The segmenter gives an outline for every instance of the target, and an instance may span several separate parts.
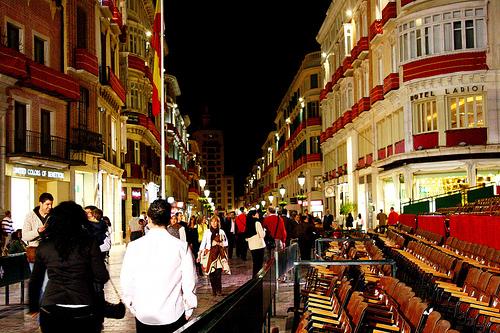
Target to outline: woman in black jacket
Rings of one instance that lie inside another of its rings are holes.
[[[108,281],[109,274],[102,259],[100,250],[95,240],[89,235],[84,226],[88,223],[86,214],[82,207],[71,201],[61,203],[52,210],[47,230],[37,249],[35,262],[29,285],[29,311],[34,317],[39,311],[41,329],[43,333],[58,332],[85,332],[92,333],[101,331],[103,318],[95,297],[96,293],[94,286],[102,285]],[[49,280],[44,293],[40,301],[40,294],[45,272],[47,271]]]

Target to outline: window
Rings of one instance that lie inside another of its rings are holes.
[[[111,118],[111,146],[112,150],[116,152],[117,148],[117,137],[116,124],[116,120],[113,118]]]
[[[87,15],[85,11],[85,10],[78,6],[77,11],[77,48],[83,49],[87,49]]]
[[[467,96],[455,96],[447,98],[447,108],[449,113],[450,125],[450,129],[465,128],[484,127],[484,116],[483,95],[469,95]]]
[[[77,105],[78,124],[78,128],[85,129],[87,128],[88,124],[88,118],[89,96],[89,92],[86,88],[82,87],[80,87],[80,98]]]
[[[319,84],[318,86],[318,74],[312,74],[310,77],[310,87],[311,89],[318,88]]]
[[[413,20],[400,25],[398,28],[399,32],[400,54],[400,61],[404,62],[425,56],[439,54],[443,51],[457,51],[465,49],[484,49],[486,45],[485,8],[468,8],[460,10],[435,14]]]
[[[17,51],[21,51],[21,41],[20,39],[21,35],[20,28],[9,22],[7,22],[7,46]]]
[[[319,102],[317,101],[313,101],[315,102],[308,102],[307,105],[307,119],[319,117]]]
[[[37,63],[44,65],[45,65],[45,47],[46,41],[41,38],[37,36],[34,36],[34,37],[33,60]]]
[[[140,142],[136,141],[134,141],[134,163],[137,164],[141,164],[140,153]]]
[[[312,137],[308,140],[310,140],[309,145],[310,143],[310,154],[316,154],[321,152],[320,145],[319,141],[320,143],[319,137],[315,136],[316,137]]]
[[[437,131],[437,115],[436,100],[428,100],[423,102],[413,103],[413,133],[416,134],[424,133],[428,132]]]

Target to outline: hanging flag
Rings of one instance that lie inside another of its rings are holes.
[[[153,26],[153,32],[152,36],[151,45],[154,51],[153,74],[153,80],[152,103],[152,110],[153,116],[158,116],[160,113],[161,107],[160,96],[161,84],[162,52],[161,47],[162,29],[162,25],[161,0],[157,0],[156,3],[155,14]]]

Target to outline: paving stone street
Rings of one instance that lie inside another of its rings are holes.
[[[222,275],[223,295],[215,297],[211,295],[211,288],[207,277],[199,277],[197,290],[198,300],[198,307],[193,314],[193,318],[200,315],[250,279],[252,270],[252,264],[250,253],[246,262],[238,258],[233,258],[230,263],[232,275]],[[27,310],[25,306],[20,305],[20,284],[10,286],[10,306],[5,306],[5,288],[0,288],[0,333],[31,333],[40,332],[36,319],[26,314]],[[120,299],[113,287],[112,283],[120,291],[119,279],[122,260],[125,250],[125,245],[115,245],[112,249],[110,256],[108,267],[112,282],[107,283],[105,287],[106,299],[111,302],[116,302]],[[292,305],[293,299],[291,291],[293,289],[291,285],[284,284],[279,287],[278,301],[276,309],[276,315],[271,321],[271,327],[279,327],[279,332],[285,332],[286,316],[286,309]],[[135,319],[128,310],[125,318],[120,320],[110,319],[105,320],[103,333],[119,332],[124,333],[135,332]],[[27,303],[27,287],[25,293],[25,299]]]

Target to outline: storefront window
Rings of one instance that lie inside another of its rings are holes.
[[[483,95],[470,95],[468,96],[455,96],[447,98],[447,107],[450,117],[450,129],[463,128],[484,127],[483,98]]]
[[[413,104],[413,128],[414,134],[418,134],[423,133],[435,131],[437,130],[437,117],[436,100],[429,100]]]
[[[419,199],[446,193],[452,191],[459,190],[468,187],[466,172],[456,172],[454,173],[428,174],[420,175],[414,175],[414,198]]]

